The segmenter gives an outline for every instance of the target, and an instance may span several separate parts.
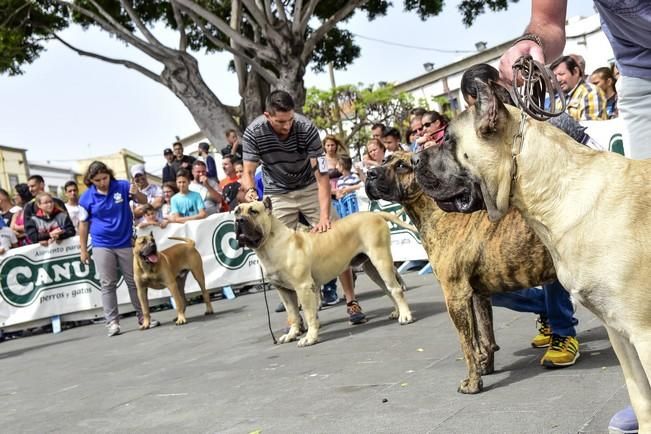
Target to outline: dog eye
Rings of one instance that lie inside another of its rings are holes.
[[[259,214],[259,212],[253,209],[250,209],[249,212],[250,214],[255,215]]]

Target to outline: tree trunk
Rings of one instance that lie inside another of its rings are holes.
[[[278,82],[271,86],[273,90],[280,89],[285,90],[293,97],[296,107],[295,111],[301,113],[303,112],[303,107],[305,103],[306,93],[304,84],[305,66],[301,64],[297,59],[292,59],[291,61],[277,65],[279,73]]]
[[[270,85],[258,74],[253,71],[247,71],[244,95],[242,95],[241,108],[242,115],[240,122],[243,130],[257,117],[264,112],[266,98],[270,91]]]
[[[161,74],[161,78],[164,84],[180,99],[190,112],[199,128],[216,148],[221,148],[225,140],[225,131],[232,128],[237,129],[238,127],[226,107],[212,91],[204,81],[200,73],[196,59],[187,53],[180,53],[177,57],[164,60],[165,67]]]

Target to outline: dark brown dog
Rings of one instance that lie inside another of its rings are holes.
[[[417,183],[410,153],[396,152],[387,158],[382,166],[371,169],[367,174],[366,189],[369,198],[387,200],[401,204],[419,231],[425,249],[444,293],[449,314],[458,332],[469,373],[458,389],[462,393],[479,393],[482,388],[481,375],[492,373],[494,369],[494,353],[498,348],[494,337],[490,294],[528,288],[553,281],[556,277],[551,257],[538,238],[525,223],[519,212],[513,210],[497,223],[490,223],[486,211],[472,214],[447,213],[440,209],[434,200],[425,194]]]
[[[134,278],[137,288],[138,296],[143,312],[144,319],[140,329],[146,329],[150,326],[150,315],[147,294],[148,288],[159,289],[168,288],[175,301],[177,314],[176,325],[182,325],[186,323],[185,311],[186,305],[184,286],[187,275],[190,271],[200,287],[206,307],[206,315],[213,313],[210,297],[206,289],[202,260],[193,240],[179,237],[168,237],[174,240],[184,241],[159,252],[152,232],[148,235],[140,236],[136,239],[133,250],[134,264]]]

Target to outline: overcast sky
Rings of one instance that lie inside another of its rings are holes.
[[[74,160],[113,153],[124,147],[140,154],[148,161],[148,170],[154,171],[162,165],[162,150],[174,141],[175,136],[184,137],[197,131],[197,127],[186,108],[168,89],[132,70],[77,55],[57,42],[50,42],[42,56],[31,65],[26,66],[24,75],[14,77],[0,76],[0,145],[27,148],[28,160],[49,161],[55,166],[74,167]],[[521,34],[528,20],[531,2],[524,0],[510,6],[509,11],[497,13],[489,12],[479,17],[471,28],[466,28],[456,7],[458,1],[448,1],[442,14],[425,22],[420,21],[415,14],[403,13],[401,0],[395,0],[388,16],[369,22],[364,15],[359,13],[343,26],[361,36],[389,41],[399,44],[448,50],[473,51],[475,42],[484,41],[491,47]],[[423,73],[423,63],[430,62],[439,67],[468,54],[451,54],[392,45],[359,38],[357,42],[362,48],[362,56],[344,71],[335,71],[337,84],[391,82],[401,82]],[[76,27],[63,32],[63,37],[74,45],[109,56],[135,60],[156,71],[161,67],[145,56],[97,30],[84,31]],[[221,54],[208,56],[197,54],[203,77],[224,103],[238,105],[237,83],[234,75],[226,70],[230,55]],[[592,1],[571,1],[568,6],[568,17],[594,14]],[[316,74],[309,71],[306,76],[306,86],[329,87],[328,73]],[[174,43],[177,34],[163,30],[156,34],[165,42]]]

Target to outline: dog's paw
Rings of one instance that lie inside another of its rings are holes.
[[[483,382],[480,378],[474,381],[468,378],[463,380],[460,385],[458,389],[458,393],[469,394],[476,394],[481,392],[483,388]]]
[[[177,318],[175,322],[175,323],[177,326],[181,325],[185,325],[187,322],[186,318]]]
[[[292,341],[296,340],[297,336],[295,333],[290,332],[281,336],[278,340],[279,343],[281,344],[288,343]]]
[[[493,374],[495,370],[494,367],[494,363],[481,363],[479,366],[479,371],[480,375],[488,375]]]
[[[203,314],[206,316],[214,314],[214,312],[212,308],[211,309],[207,309],[205,313]]]
[[[147,322],[146,324],[143,320],[143,322],[139,327],[140,330],[145,330],[149,328],[150,324]]]
[[[393,310],[389,316],[390,321],[391,320],[394,320],[399,319],[400,316],[398,310],[396,309],[397,310]]]
[[[400,325],[405,325],[414,322],[414,319],[410,311],[407,314],[403,315],[400,316],[398,320]]]
[[[307,336],[302,338],[298,341],[297,347],[301,347],[310,346],[315,344],[319,341],[317,337],[312,338]]]

